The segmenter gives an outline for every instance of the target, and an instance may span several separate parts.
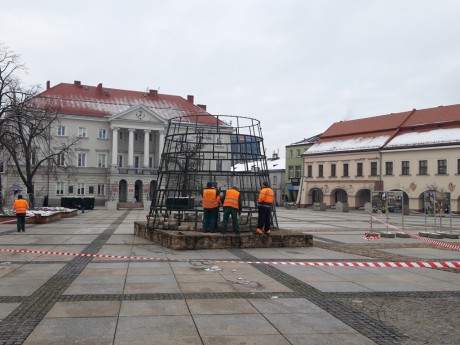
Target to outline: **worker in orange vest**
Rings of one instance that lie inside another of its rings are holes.
[[[271,211],[273,207],[274,199],[274,192],[269,186],[268,182],[264,181],[261,186],[262,188],[259,194],[258,201],[258,225],[256,231],[259,234],[264,234],[269,235],[271,231],[270,230],[270,221]]]
[[[209,232],[209,228],[212,233],[216,231],[218,207],[220,200],[220,195],[217,194],[217,190],[213,187],[212,182],[208,182],[207,187],[203,190],[202,195],[203,199],[202,203],[203,211],[203,222],[202,224],[203,232]]]
[[[23,199],[22,195],[18,195],[18,197],[15,201],[13,205],[13,209],[16,213],[17,219],[17,231],[20,232],[20,231],[25,232],[25,224],[26,212],[29,207],[29,206],[28,202],[24,199]]]
[[[239,192],[237,187],[233,185],[233,187],[225,192],[225,196],[223,200],[223,217],[221,233],[223,234],[227,232],[227,225],[230,214],[232,218],[232,224],[234,234],[240,234],[240,230],[238,221],[237,214],[241,215],[242,209],[242,204],[240,196],[240,192]]]

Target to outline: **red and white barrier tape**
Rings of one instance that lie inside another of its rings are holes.
[[[75,253],[63,252],[47,251],[18,249],[8,249],[0,248],[0,252],[25,253],[71,256],[91,257],[117,259],[144,260],[174,262],[181,261],[181,262],[200,261],[210,261],[218,263],[229,263],[252,264],[282,265],[291,266],[310,266],[333,267],[371,267],[394,268],[460,268],[460,261],[421,262],[311,262],[307,261],[303,262],[277,261],[249,261],[227,260],[213,260],[203,259],[199,260],[195,259],[171,259],[131,256],[118,255],[98,254]]]
[[[372,216],[372,218],[398,231],[398,232],[402,232],[409,235],[411,238],[415,238],[429,243],[447,248],[455,250],[460,250],[460,245],[434,240],[430,238],[423,237],[404,230],[388,223],[381,220],[377,217]]]
[[[369,226],[368,230],[369,232],[364,234],[362,238],[364,240],[368,240],[368,241],[372,240],[376,240],[380,239],[380,235],[370,235],[370,233],[372,229],[372,218],[370,218],[369,222]]]

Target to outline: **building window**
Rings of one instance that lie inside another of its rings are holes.
[[[393,162],[385,162],[385,175],[393,175]]]
[[[409,175],[410,173],[410,166],[409,161],[402,161],[401,164],[402,164],[401,167],[401,174],[404,175]]]
[[[296,178],[300,178],[301,176],[301,166],[299,165],[300,166],[295,166],[295,176]]]
[[[140,157],[136,155],[136,156],[133,157],[134,161],[133,160],[134,168],[139,168],[140,166]]]
[[[149,158],[149,168],[153,168],[153,158],[151,155]]]
[[[312,175],[312,165],[307,165],[307,177],[310,177],[311,179]]]
[[[371,162],[371,172],[370,170],[371,174],[369,175],[373,176],[377,176],[377,162]]]
[[[149,133],[149,141],[151,142],[153,139],[153,134],[151,133]]]
[[[294,178],[294,168],[293,166],[289,166],[288,169],[288,174],[289,178]]]
[[[331,177],[336,177],[336,164],[331,164]]]
[[[460,159],[457,159],[457,174],[460,174]],[[3,166],[3,163],[2,164]]]
[[[343,177],[348,177],[349,175],[349,167],[348,163],[344,163],[343,166]]]
[[[217,159],[216,162],[216,171],[222,171],[223,167],[223,161],[221,159]]]
[[[63,195],[64,193],[64,182],[57,182],[56,185],[56,194],[59,195]]]
[[[57,131],[57,135],[60,136],[66,136],[66,126],[59,126]]]
[[[122,131],[118,131],[119,135],[118,133],[119,139],[119,140],[123,140],[123,132]]]
[[[57,156],[57,165],[60,166],[65,166],[65,154],[63,153],[59,153]]]
[[[101,168],[106,168],[107,166],[107,155],[105,154],[98,154],[98,167]]]
[[[438,174],[443,175],[447,174],[447,160],[443,159],[444,160],[438,160]]]
[[[124,155],[120,154],[118,156],[118,167],[123,167],[123,156]]]
[[[77,166],[80,167],[86,167],[86,153],[78,153],[78,157]]]
[[[134,140],[137,141],[138,141],[138,132],[136,131],[134,131]]]
[[[85,193],[85,185],[82,183],[78,183],[77,188],[77,194],[80,195],[84,195]]]
[[[78,136],[81,137],[86,138],[87,136],[87,128],[83,127],[78,127]]]
[[[97,195],[105,195],[105,184],[98,184],[97,189]]]
[[[426,160],[420,160],[419,163],[419,175],[428,175],[428,161]]]
[[[363,164],[364,163],[361,162],[357,163],[357,176],[363,176]]]
[[[318,177],[323,177],[323,166],[324,165],[320,164],[318,166]]]
[[[106,129],[99,129],[99,139],[107,139],[107,134]]]
[[[291,150],[293,149],[289,150],[289,158],[293,158],[293,150]]]
[[[297,157],[300,157],[300,149],[297,149]]]
[[[73,189],[74,186],[69,186],[68,188],[68,192],[69,194],[73,194],[74,190],[74,187]]]
[[[2,161],[0,161],[0,173],[4,173],[5,172],[4,169],[4,162]]]
[[[88,190],[88,194],[94,194],[94,186],[89,186]]]
[[[278,176],[274,175],[276,176],[273,176],[273,184],[276,185],[278,184],[278,180],[277,182]]]

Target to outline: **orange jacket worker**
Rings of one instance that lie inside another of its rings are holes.
[[[271,212],[275,198],[274,192],[269,186],[268,182],[264,181],[262,184],[262,188],[259,194],[258,201],[258,225],[256,231],[259,234],[263,234],[270,235],[270,220]]]
[[[13,205],[13,209],[16,213],[17,219],[17,231],[20,232],[20,231],[25,232],[25,222],[26,212],[29,207],[29,206],[28,202],[24,199],[23,199],[22,195],[18,195],[18,197],[15,201]]]

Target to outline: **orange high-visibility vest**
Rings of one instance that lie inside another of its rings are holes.
[[[208,189],[204,189],[203,194],[203,200],[202,204],[203,208],[209,209],[210,208],[217,208],[219,205],[219,198],[215,189],[210,188]]]
[[[223,205],[223,207],[230,207],[234,208],[238,210],[239,208],[238,201],[240,193],[240,192],[234,189],[231,189],[226,191],[225,198]]]
[[[261,190],[258,199],[258,203],[271,204],[275,203],[274,202],[274,193],[272,189],[267,187]]]
[[[29,206],[28,202],[24,199],[16,199],[14,203],[13,208],[16,212],[16,214],[25,214]]]

